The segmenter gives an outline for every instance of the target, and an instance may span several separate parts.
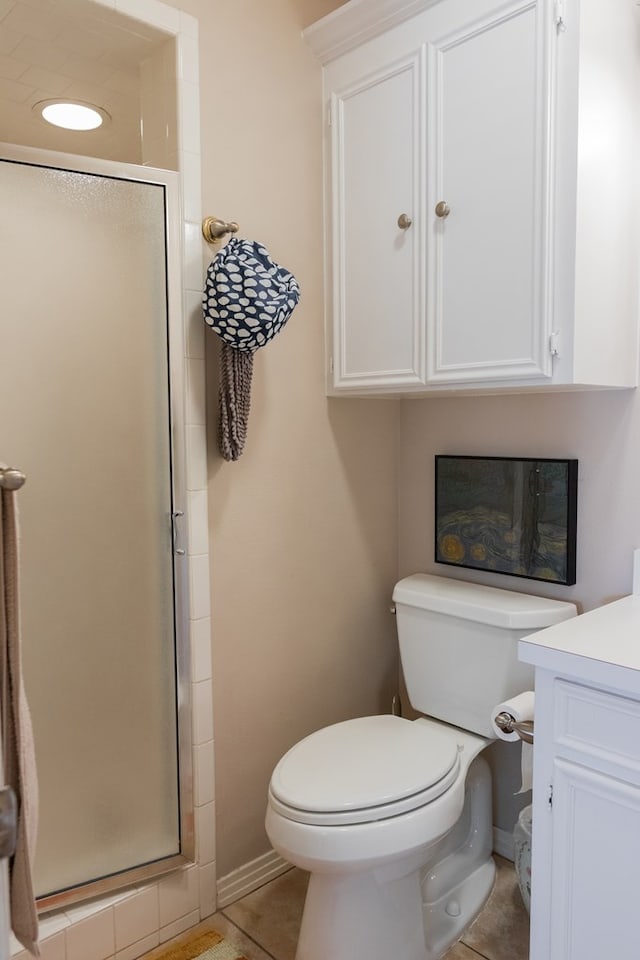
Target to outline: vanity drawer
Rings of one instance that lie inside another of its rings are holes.
[[[607,693],[585,686],[557,679],[554,685],[554,741],[560,747],[611,763],[640,777],[640,701]]]

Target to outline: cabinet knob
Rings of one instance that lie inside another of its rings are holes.
[[[448,203],[444,201],[441,201],[436,204],[435,209],[435,213],[438,218],[442,219],[446,219],[449,215],[451,211]]]
[[[412,225],[412,218],[404,213],[399,216],[397,220],[397,224],[400,229],[405,230],[409,229]]]

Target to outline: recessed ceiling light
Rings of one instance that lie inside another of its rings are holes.
[[[33,109],[49,123],[69,130],[84,131],[95,129],[111,118],[103,109],[91,104],[79,101],[45,100],[36,104]]]

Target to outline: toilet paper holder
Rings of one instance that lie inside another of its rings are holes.
[[[512,715],[503,711],[495,716],[494,721],[495,725],[501,730],[506,733],[515,733],[526,743],[533,744],[534,740],[534,722],[529,720],[525,721],[516,721]]]

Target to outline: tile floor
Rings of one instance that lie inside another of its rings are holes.
[[[307,874],[297,869],[293,869],[240,900],[226,907],[199,926],[198,930],[213,927],[244,952],[248,960],[294,960],[296,943],[307,883]],[[509,861],[495,857],[498,869],[496,884],[487,905],[460,942],[447,953],[445,960],[528,960],[529,919],[520,896],[513,866]],[[144,960],[154,960],[163,949],[146,954]]]

